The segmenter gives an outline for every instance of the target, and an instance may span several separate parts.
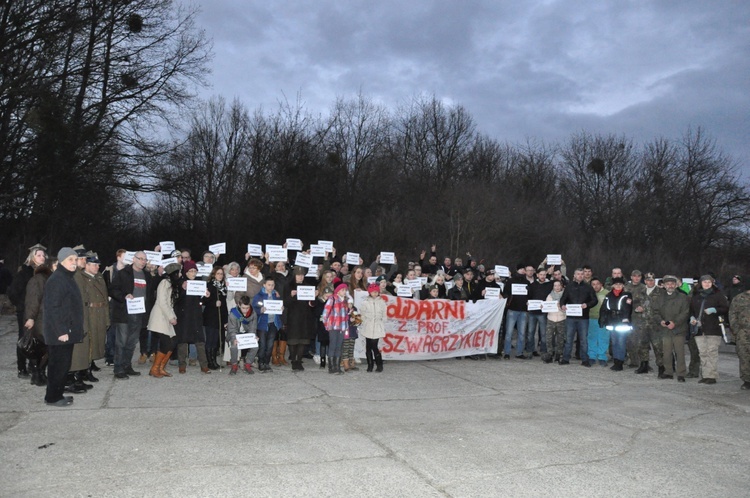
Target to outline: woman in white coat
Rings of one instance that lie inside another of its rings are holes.
[[[378,346],[379,339],[385,337],[384,323],[386,318],[386,303],[380,295],[380,286],[375,283],[368,285],[368,291],[369,295],[364,300],[359,310],[362,318],[362,323],[359,327],[359,332],[366,340],[366,344],[367,372],[373,372],[373,365],[377,365],[376,372],[383,372],[383,361]]]
[[[147,329],[155,334],[158,350],[151,369],[149,375],[158,378],[173,376],[165,369],[173,350],[175,333],[174,327],[177,323],[177,318],[174,309],[174,305],[179,296],[179,289],[181,285],[180,265],[175,262],[166,266],[164,270],[166,276],[159,284],[157,288],[156,301],[151,311]]]

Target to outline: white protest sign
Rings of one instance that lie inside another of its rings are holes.
[[[199,277],[208,276],[210,275],[213,268],[213,265],[206,263],[196,263],[196,266],[198,271],[197,276]]]
[[[504,277],[509,277],[510,275],[510,271],[508,267],[506,266],[496,265],[495,268],[495,273],[497,276]]]
[[[569,317],[581,317],[583,316],[583,312],[582,305],[580,304],[567,304],[566,307],[566,315]]]
[[[177,264],[177,259],[175,258],[164,258],[166,259],[162,259],[159,263],[159,266],[165,267],[169,265],[170,264]]]
[[[252,256],[263,256],[263,252],[262,247],[260,244],[254,244],[248,243],[247,246],[247,253]]]
[[[380,263],[383,264],[395,264],[395,253],[393,252],[389,252],[381,251],[380,256]]]
[[[266,245],[268,254],[269,261],[274,262],[280,262],[278,261],[287,262],[288,256],[287,249],[279,246],[275,246],[271,248]]]
[[[318,265],[312,264],[308,267],[308,273],[304,276],[309,277],[317,277]]]
[[[303,244],[301,240],[299,239],[291,238],[287,238],[286,241],[287,249],[289,250],[293,250],[302,251],[303,249]]]
[[[171,254],[175,249],[175,242],[173,241],[161,241],[160,243],[159,241],[160,250],[161,254]]]
[[[123,257],[123,263],[126,264],[132,264],[135,253],[135,251],[126,251],[126,252]]]
[[[409,285],[403,284],[397,287],[397,296],[400,297],[405,297],[409,298],[413,297],[413,290],[408,286]]]
[[[562,259],[561,254],[548,254],[547,257],[547,264],[551,266],[552,265],[561,265],[562,263]]]
[[[146,313],[145,297],[140,297],[138,298],[126,299],[127,310],[128,314],[134,315],[137,314],[141,314]]]
[[[186,294],[190,296],[204,296],[207,289],[206,285],[206,281],[200,280],[187,280]]]
[[[422,286],[426,285],[428,281],[428,277],[418,277],[419,280]]]
[[[692,285],[695,282],[693,278],[686,277],[682,279],[683,283],[686,284]]]
[[[162,254],[161,252],[151,251],[144,251],[145,254],[147,258],[148,263],[159,266],[161,263],[162,258]]]
[[[274,315],[279,315],[283,313],[283,301],[279,300],[263,300],[263,306],[265,309],[265,314]]]
[[[313,256],[310,254],[306,254],[302,252],[298,252],[296,256],[295,262],[295,266],[297,266],[309,268],[313,263]]]
[[[241,292],[247,292],[247,284],[248,282],[246,278],[242,277],[230,277],[226,279],[227,287],[228,291]]]
[[[546,313],[559,312],[558,301],[544,301],[542,304],[542,312]]]
[[[527,284],[518,284],[514,283],[512,284],[511,293],[513,295],[528,295],[528,293]]]
[[[346,263],[350,265],[359,265],[359,261],[360,257],[359,253],[349,252],[347,252],[345,256],[346,260]]]
[[[541,300],[528,300],[527,303],[527,309],[530,311],[538,311],[542,309],[543,301]]]
[[[447,291],[454,287],[455,284],[454,283],[451,279],[450,281],[445,281],[444,284],[446,291]]]
[[[319,240],[317,245],[320,245],[324,247],[327,252],[332,252],[333,250],[333,241]]]
[[[297,300],[304,301],[311,301],[315,299],[315,286],[297,286]]]
[[[326,250],[325,247],[319,244],[311,244],[310,247],[310,255],[314,257],[325,257]]]
[[[404,285],[408,286],[409,288],[413,290],[417,290],[421,289],[422,285],[421,280],[417,279],[413,279],[415,280],[404,280]]]
[[[485,293],[484,295],[485,299],[496,299],[500,298],[501,290],[500,288],[494,287],[489,287],[485,288]]]
[[[215,255],[227,254],[226,253],[226,243],[224,242],[222,243],[218,243],[210,245],[208,249],[211,252]]]
[[[368,286],[370,284],[376,283],[378,277],[377,277],[371,276],[373,277],[367,277]]]
[[[256,334],[252,333],[247,333],[243,334],[236,334],[237,345],[238,349],[258,348],[258,340]]]

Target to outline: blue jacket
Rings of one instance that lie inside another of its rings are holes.
[[[281,315],[270,315],[261,313],[261,308],[264,300],[281,300],[279,295],[274,289],[273,296],[269,296],[266,292],[264,286],[259,293],[254,296],[252,303],[253,308],[258,318],[257,328],[258,330],[267,331],[268,329],[269,318],[273,316],[273,322],[276,326],[278,330],[282,328]]]

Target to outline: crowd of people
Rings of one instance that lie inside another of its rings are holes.
[[[244,263],[218,264],[216,254],[205,250],[197,263],[188,248],[164,253],[164,263],[152,260],[154,252],[117,250],[115,262],[102,271],[98,255],[82,246],[60,248],[56,258],[48,255],[46,247],[36,244],[8,284],[7,293],[17,312],[19,339],[30,336],[42,345],[32,353],[17,348],[18,376],[46,389],[45,402],[59,407],[73,403],[72,394],[86,393],[98,381],[96,361],[104,359],[118,381],[141,375],[133,366],[138,348],[140,365],[151,361],[150,376],[158,379],[173,376],[166,368],[175,362],[181,375],[196,363],[206,375],[227,364],[229,375],[267,373],[290,363],[293,371],[304,371],[303,359],[310,359],[333,375],[360,369],[354,357],[355,340],[362,335],[368,372],[383,372],[379,340],[385,337],[386,307],[383,294],[409,299],[506,300],[498,350],[492,354],[467,356],[470,360],[540,358],[545,363],[569,364],[574,357],[585,367],[606,366],[617,373],[631,366],[638,375],[651,372],[650,358],[653,351],[658,379],[700,378],[700,384],[716,384],[718,352],[722,337],[729,342],[729,326],[735,335],[743,389],[750,389],[750,294],[739,274],[725,290],[710,273],[686,282],[673,274],[660,277],[634,269],[626,280],[620,268],[614,268],[606,279],[598,278],[587,264],[575,269],[569,280],[565,264],[518,265],[515,272],[502,274],[467,255],[467,259],[446,257],[439,264],[435,246],[421,252],[419,259],[400,267],[395,257],[383,264],[379,254],[368,267],[357,254],[357,262],[338,256],[332,246],[306,266],[246,254]],[[686,362],[686,345],[691,359]]]

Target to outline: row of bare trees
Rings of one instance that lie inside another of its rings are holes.
[[[293,236],[308,241],[332,238],[340,248],[374,256],[379,250],[396,250],[403,258],[414,259],[420,250],[436,242],[441,257],[462,255],[467,251],[492,263],[539,262],[547,252],[562,252],[570,265],[589,263],[602,270],[614,264],[664,272],[737,271],[748,267],[750,193],[733,160],[722,153],[702,129],[689,129],[677,140],[657,138],[640,146],[626,137],[581,132],[556,145],[532,140],[519,144],[503,143],[479,133],[470,114],[461,105],[448,105],[433,97],[417,97],[407,105],[391,112],[361,94],[351,100],[337,99],[326,117],[312,118],[299,102],[281,104],[275,113],[250,112],[240,101],[210,100],[193,113],[188,139],[177,146],[162,170],[170,186],[158,194],[150,213],[147,238],[154,240],[166,232],[199,249],[212,241],[226,240],[239,258],[247,242],[277,242]]]

